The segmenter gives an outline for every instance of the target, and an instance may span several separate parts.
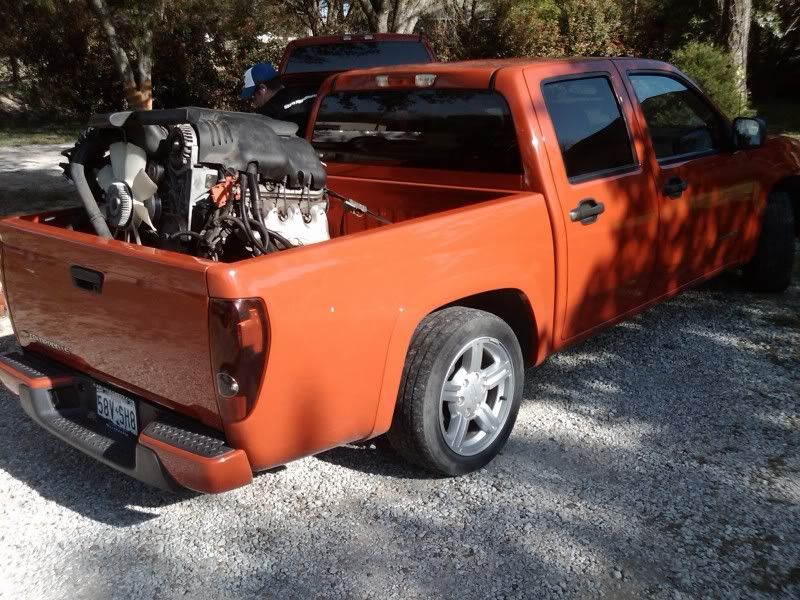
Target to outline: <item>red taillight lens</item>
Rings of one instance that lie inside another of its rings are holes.
[[[269,340],[266,312],[262,301],[257,299],[222,300],[210,299],[210,315],[209,326],[211,357],[220,415],[224,422],[239,421],[247,417],[253,407],[258,394],[264,370]]]

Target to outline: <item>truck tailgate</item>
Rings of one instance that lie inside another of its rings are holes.
[[[21,343],[98,378],[193,417],[213,427],[220,427],[209,357],[208,322],[207,263],[194,258],[104,239],[22,218],[0,220],[0,237],[5,291],[15,329]]]

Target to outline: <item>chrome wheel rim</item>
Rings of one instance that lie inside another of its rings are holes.
[[[439,410],[439,421],[441,432],[448,447],[454,452],[462,456],[473,456],[485,450],[495,441],[502,431],[510,413],[514,390],[514,374],[510,354],[498,339],[480,336],[462,347],[450,364],[440,395]]]

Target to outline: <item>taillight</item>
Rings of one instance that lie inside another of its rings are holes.
[[[211,357],[219,410],[223,422],[235,422],[246,418],[252,409],[256,400],[264,371],[269,339],[266,311],[260,299],[247,299],[231,300],[211,299],[209,326]]]

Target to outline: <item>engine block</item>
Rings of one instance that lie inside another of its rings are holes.
[[[132,112],[95,115],[89,122],[94,129],[83,141],[91,146],[78,153],[95,178],[89,186],[113,236],[129,241],[184,251],[216,260],[235,260],[289,247],[320,242],[329,239],[325,169],[308,141],[296,136],[296,126],[259,115],[194,108]],[[95,211],[82,195],[90,215]]]

